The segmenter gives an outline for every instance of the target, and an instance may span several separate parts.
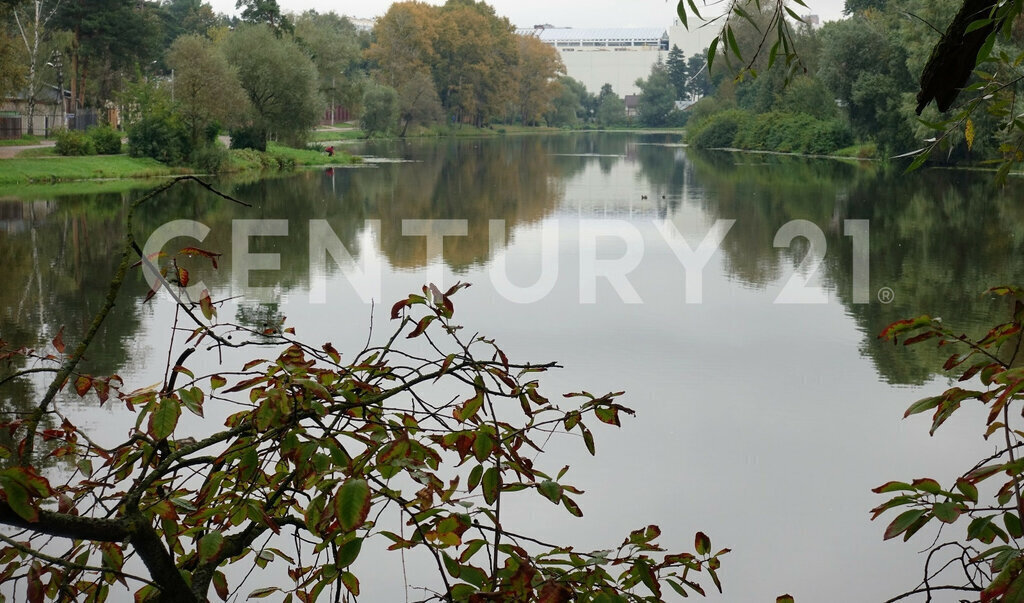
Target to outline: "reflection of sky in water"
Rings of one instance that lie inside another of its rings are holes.
[[[869,522],[868,510],[882,501],[869,490],[885,481],[931,475],[948,481],[965,455],[983,452],[968,416],[947,424],[932,438],[927,437],[927,419],[901,421],[902,412],[911,401],[942,387],[938,381],[923,389],[891,386],[879,379],[873,360],[861,353],[869,338],[838,290],[849,285],[833,275],[824,282],[830,301],[820,305],[782,305],[772,303],[793,271],[793,261],[784,260],[765,284],[738,278],[728,266],[737,259],[716,252],[703,271],[701,304],[686,304],[685,270],[664,237],[681,237],[694,249],[718,218],[738,220],[728,237],[743,237],[744,214],[712,213],[706,203],[716,193],[697,181],[679,149],[662,147],[685,174],[672,184],[653,183],[631,146],[620,157],[560,156],[583,164],[564,180],[554,208],[541,220],[512,224],[506,247],[455,272],[433,260],[446,285],[462,279],[475,285],[455,297],[457,322],[496,339],[513,360],[557,361],[566,367],[541,379],[549,395],[584,389],[594,392],[627,390],[623,402],[639,411],[621,430],[597,429],[597,458],[589,458],[580,442],[558,437],[549,442],[549,470],[571,463],[567,479],[587,491],[580,501],[586,516],[580,521],[532,496],[528,507],[504,506],[506,527],[583,548],[614,548],[629,531],[652,522],[662,527],[667,548],[688,548],[697,529],[709,533],[715,546],[734,549],[723,561],[724,601],[768,600],[787,591],[801,601],[881,601],[915,585],[919,577],[930,529],[908,544],[882,541],[883,521]],[[279,287],[271,297],[299,335],[315,343],[331,340],[344,354],[357,351],[365,340],[371,309],[332,262],[324,274],[324,303],[311,303],[307,278],[294,287]],[[127,343],[130,363],[122,372],[133,387],[161,381],[163,370],[147,359],[165,357],[174,307],[162,294],[143,309],[141,329]],[[358,266],[369,253],[381,268],[381,296],[372,309],[375,339],[387,337],[389,303],[419,289],[425,279],[426,268],[394,267],[380,246],[380,234],[363,226],[350,249]],[[581,303],[581,244],[594,239],[597,259],[612,262],[627,250],[622,234],[639,237],[644,253],[627,279],[643,303],[625,304],[606,281],[596,282],[596,303]],[[367,601],[403,600],[398,555],[367,546],[356,568]],[[536,303],[514,304],[496,290],[489,271],[498,257],[512,285],[524,287],[541,279],[545,228],[557,233],[554,287]],[[117,441],[125,437],[133,422],[115,413],[90,410],[79,418]],[[433,579],[428,559],[411,554],[409,572],[412,584]],[[217,353],[207,352],[193,359],[203,372],[217,370]],[[238,294],[239,282],[215,285],[214,298]],[[237,354],[224,354],[224,370],[234,370],[243,360]],[[247,589],[274,582],[270,572],[255,578]],[[236,316],[238,299],[223,306],[221,316]],[[777,256],[769,238],[762,243],[765,256]],[[208,416],[235,410],[207,408]],[[201,429],[197,420],[186,418],[191,429]]]

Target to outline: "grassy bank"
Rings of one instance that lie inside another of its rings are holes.
[[[136,179],[164,177],[195,172],[193,167],[172,167],[149,158],[136,158],[125,155],[57,156],[51,147],[24,150],[17,158],[0,160],[0,186],[110,179]],[[228,174],[248,171],[287,170],[299,166],[315,166],[346,165],[359,162],[359,158],[338,152],[331,158],[321,151],[294,149],[271,143],[265,153],[249,149],[228,151],[228,162],[223,171]]]
[[[0,160],[0,185],[104,179],[139,178],[161,177],[184,172],[182,168],[173,168],[149,158],[133,158],[126,155],[103,156],[18,158]]]

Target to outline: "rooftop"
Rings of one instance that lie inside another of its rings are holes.
[[[534,28],[523,28],[516,30],[519,35],[532,35],[545,42],[553,44],[560,42],[597,42],[601,41],[658,42],[667,37],[666,29],[654,27],[638,28],[556,28],[549,26]]]

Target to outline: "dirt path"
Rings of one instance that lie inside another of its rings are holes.
[[[21,151],[29,149],[55,146],[55,141],[50,140],[46,140],[37,145],[17,146],[0,146],[0,159],[14,158]]]

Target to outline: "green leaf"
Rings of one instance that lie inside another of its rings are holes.
[[[677,13],[683,26],[688,30],[687,14],[685,8],[684,0],[680,0],[677,4]]]
[[[360,587],[359,582],[356,576],[350,572],[343,572],[341,575],[341,581],[352,595],[357,596],[360,594]]]
[[[266,587],[264,588],[257,589],[251,592],[248,597],[250,599],[261,598],[265,598],[276,592],[282,591],[277,587]]]
[[[467,485],[467,492],[472,492],[480,483],[483,473],[483,465],[476,465],[470,472],[470,473]]]
[[[336,517],[344,531],[351,531],[362,525],[369,513],[371,500],[371,492],[368,482],[364,479],[354,478],[346,481],[337,491],[334,501],[334,506]]]
[[[595,445],[593,435],[590,430],[585,427],[581,424],[581,428],[585,444],[589,453],[593,456],[595,455]]]
[[[971,502],[978,503],[978,488],[964,478],[959,478],[954,486]]]
[[[486,541],[482,539],[476,539],[466,543],[466,547],[459,558],[460,562],[465,563],[482,548]]]
[[[641,558],[635,561],[633,567],[633,572],[640,580],[654,595],[660,599],[662,595],[661,589],[648,560]]]
[[[496,502],[500,489],[500,475],[497,467],[489,467],[483,474],[482,482],[484,498],[488,505]]]
[[[947,524],[955,522],[961,514],[961,510],[955,503],[947,501],[948,502],[934,503],[932,511],[934,516],[942,522]]]
[[[939,405],[943,401],[943,396],[935,396],[922,399],[913,404],[905,411],[904,418],[908,417],[912,415],[927,411]]]
[[[903,482],[891,481],[873,489],[872,492],[877,493],[887,493],[897,491],[913,491],[916,489],[909,484]]]
[[[778,596],[775,603],[795,603],[794,597],[788,594]]]
[[[223,601],[227,601],[230,593],[225,575],[219,571],[215,571],[212,578],[212,583],[217,594]]]
[[[220,531],[216,530],[208,533],[200,539],[197,548],[199,555],[200,563],[206,563],[215,560],[224,548],[225,542],[223,535]]]
[[[720,38],[716,36],[711,42],[708,49],[707,56],[707,65],[708,73],[710,73],[716,53]]]
[[[884,533],[884,539],[887,540],[895,537],[905,532],[922,517],[926,514],[926,509],[915,509],[906,511],[895,518],[886,529]]]
[[[1008,533],[1014,538],[1017,539],[1024,537],[1024,527],[1016,514],[1008,512],[1003,515],[1003,521]]]
[[[152,437],[157,440],[164,439],[172,434],[176,426],[181,413],[180,403],[174,397],[162,397],[150,417],[149,424],[149,432]]]
[[[335,563],[337,567],[342,568],[349,566],[357,559],[360,553],[363,540],[362,538],[354,538],[340,547],[337,559]]]
[[[457,561],[445,553],[442,553],[442,557],[443,563],[448,573],[454,578],[458,578],[460,574],[461,566]]]
[[[738,44],[731,27],[728,26],[725,28],[727,40],[730,48],[737,59],[742,60],[742,55]]]
[[[710,553],[711,547],[711,542],[709,537],[704,532],[697,532],[695,536],[695,550],[700,555],[706,555]]]
[[[538,489],[543,496],[555,504],[559,503],[563,493],[561,485],[554,481],[549,480],[545,480],[538,484]]]
[[[695,0],[688,0],[688,4],[691,10],[695,16],[699,19],[703,20],[703,18],[700,14],[698,10],[696,5]]]
[[[561,500],[563,505],[569,512],[571,514],[577,517],[583,517],[583,513],[581,509],[576,502],[569,497],[570,496],[563,495]]]
[[[473,445],[475,459],[482,462],[489,456],[494,449],[495,445],[494,439],[487,433],[483,431],[476,432],[476,436]]]

